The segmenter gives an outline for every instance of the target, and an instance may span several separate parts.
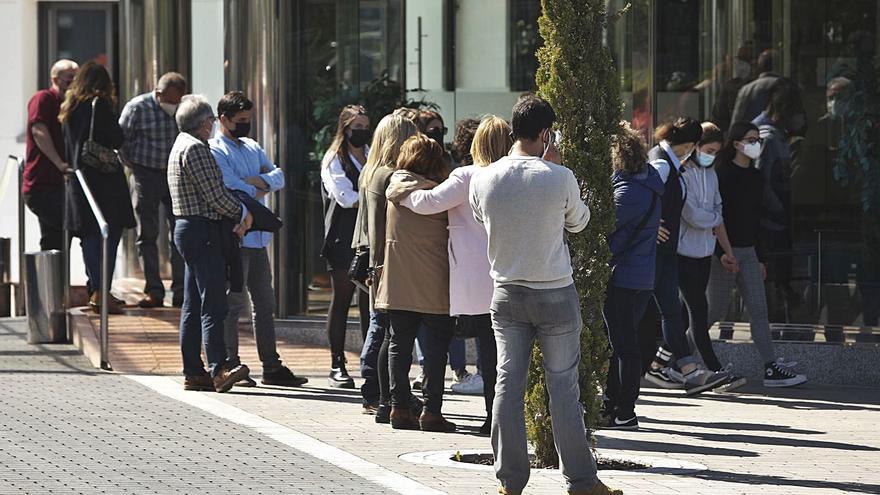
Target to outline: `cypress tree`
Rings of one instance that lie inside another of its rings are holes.
[[[537,53],[539,64],[536,79],[539,95],[548,100],[557,112],[557,125],[563,136],[560,150],[564,165],[572,169],[580,183],[583,195],[592,213],[590,222],[585,232],[568,237],[574,272],[575,284],[579,294],[583,321],[580,372],[581,399],[585,407],[585,422],[589,431],[596,425],[601,404],[600,393],[608,367],[608,347],[602,314],[606,286],[610,273],[608,263],[610,256],[606,236],[614,227],[614,211],[611,181],[610,151],[613,137],[618,133],[622,107],[617,76],[609,48],[603,42],[605,27],[609,21],[604,0],[542,0],[542,14],[539,24],[544,43]],[[541,355],[536,345],[530,366],[525,408],[529,438],[534,447],[538,467],[555,465],[558,459],[553,440]]]

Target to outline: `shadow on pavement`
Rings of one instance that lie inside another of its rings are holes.
[[[799,447],[822,449],[834,449],[852,451],[880,451],[880,448],[853,444],[812,440],[805,440],[782,437],[770,437],[730,433],[713,433],[651,428],[640,428],[638,431],[671,435],[679,435],[696,438],[701,440],[715,442],[727,442],[748,444]]]
[[[646,417],[640,417],[639,424],[656,424],[676,426],[682,426],[702,428],[739,430],[744,431],[764,431],[800,435],[816,435],[827,434],[822,431],[797,429],[782,425],[747,423],[715,422],[708,423],[704,422],[673,420],[668,420]]]
[[[757,484],[779,486],[790,486],[828,490],[838,490],[848,493],[862,493],[875,494],[880,493],[880,485],[860,483],[846,483],[830,481],[793,479],[767,475],[758,475],[728,472],[713,470],[696,472],[690,476],[710,481],[716,481],[740,484],[753,485]]]
[[[632,437],[626,438],[614,438],[602,436],[601,432],[597,434],[598,443],[598,447],[605,450],[618,450],[647,452],[671,454],[693,454],[711,456],[744,457],[759,457],[760,454],[750,451],[710,446],[676,444],[664,442],[657,442],[634,439]]]

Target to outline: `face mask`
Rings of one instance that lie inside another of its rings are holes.
[[[350,129],[350,135],[348,139],[351,146],[355,148],[360,148],[364,146],[368,143],[370,131],[366,129]]]
[[[750,159],[754,160],[760,157],[762,149],[762,145],[757,142],[749,144],[744,144],[742,148],[742,152]]]
[[[442,130],[437,130],[435,131],[430,131],[426,133],[425,134],[430,138],[441,145],[442,147],[444,140],[444,135],[445,135]]]
[[[175,116],[178,104],[174,104],[162,102],[159,102],[160,107],[165,113],[171,117]]]
[[[229,131],[233,136],[237,138],[241,138],[247,136],[251,129],[251,124],[248,122],[238,122],[240,123],[235,123],[235,127]]]
[[[711,154],[700,152],[698,150],[697,155],[699,165],[703,167],[710,167],[714,163],[716,156]]]

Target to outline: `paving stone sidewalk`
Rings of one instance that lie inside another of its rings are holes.
[[[27,347],[20,335],[0,336],[0,369],[13,393],[6,393],[2,403],[13,405],[0,421],[0,493],[4,493],[11,472],[17,481],[15,493],[47,492],[37,482],[61,492],[75,491],[76,483],[100,483],[88,492],[121,493],[106,488],[111,480],[126,480],[125,493],[200,493],[212,489],[234,493],[386,493],[345,471],[277,443],[255,431],[220,421],[182,404],[167,400],[119,375],[94,374],[67,346]],[[599,473],[603,480],[631,494],[683,493],[692,494],[809,494],[880,493],[880,473],[875,469],[880,459],[880,389],[807,386],[801,388],[769,391],[751,385],[736,395],[706,394],[690,399],[673,392],[646,388],[638,405],[642,429],[637,432],[598,432],[600,452],[690,461],[707,466],[705,471],[685,474]],[[229,394],[204,394],[243,411],[263,417],[445,493],[467,495],[496,493],[497,484],[491,471],[429,466],[400,459],[406,453],[439,450],[490,450],[488,438],[475,434],[484,417],[482,397],[447,394],[444,413],[462,427],[460,433],[444,434],[393,431],[361,413],[359,392],[325,388],[323,371],[315,369],[308,387],[293,390],[274,387],[235,389]],[[211,444],[204,438],[240,445],[245,461],[230,475],[214,483],[201,478],[191,479],[191,473],[225,473],[229,464],[221,456],[189,469],[188,459],[201,455],[198,449]],[[558,472],[548,471],[534,473],[526,494],[563,494],[565,488]],[[173,461],[184,464],[162,478],[159,470]],[[5,322],[0,332],[21,332],[20,324]],[[295,363],[300,359],[295,349],[284,356]],[[26,427],[15,426],[20,416]]]
[[[48,493],[167,494],[225,493],[232,494],[349,494],[356,493],[383,494],[389,491],[339,468],[268,439],[244,427],[216,419],[202,411],[154,393],[121,375],[96,372],[72,345],[26,345],[23,321],[0,320],[0,373],[3,391],[0,400],[0,494],[44,494]]]

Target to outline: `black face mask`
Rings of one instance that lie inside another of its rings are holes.
[[[248,122],[241,122],[235,123],[235,127],[229,132],[236,138],[241,138],[247,136],[251,129],[251,124]]]
[[[445,133],[441,130],[437,130],[435,131],[429,131],[424,134],[442,146],[443,146]]]
[[[360,148],[364,146],[368,143],[370,135],[370,131],[367,129],[350,129],[349,143],[355,148]]]

